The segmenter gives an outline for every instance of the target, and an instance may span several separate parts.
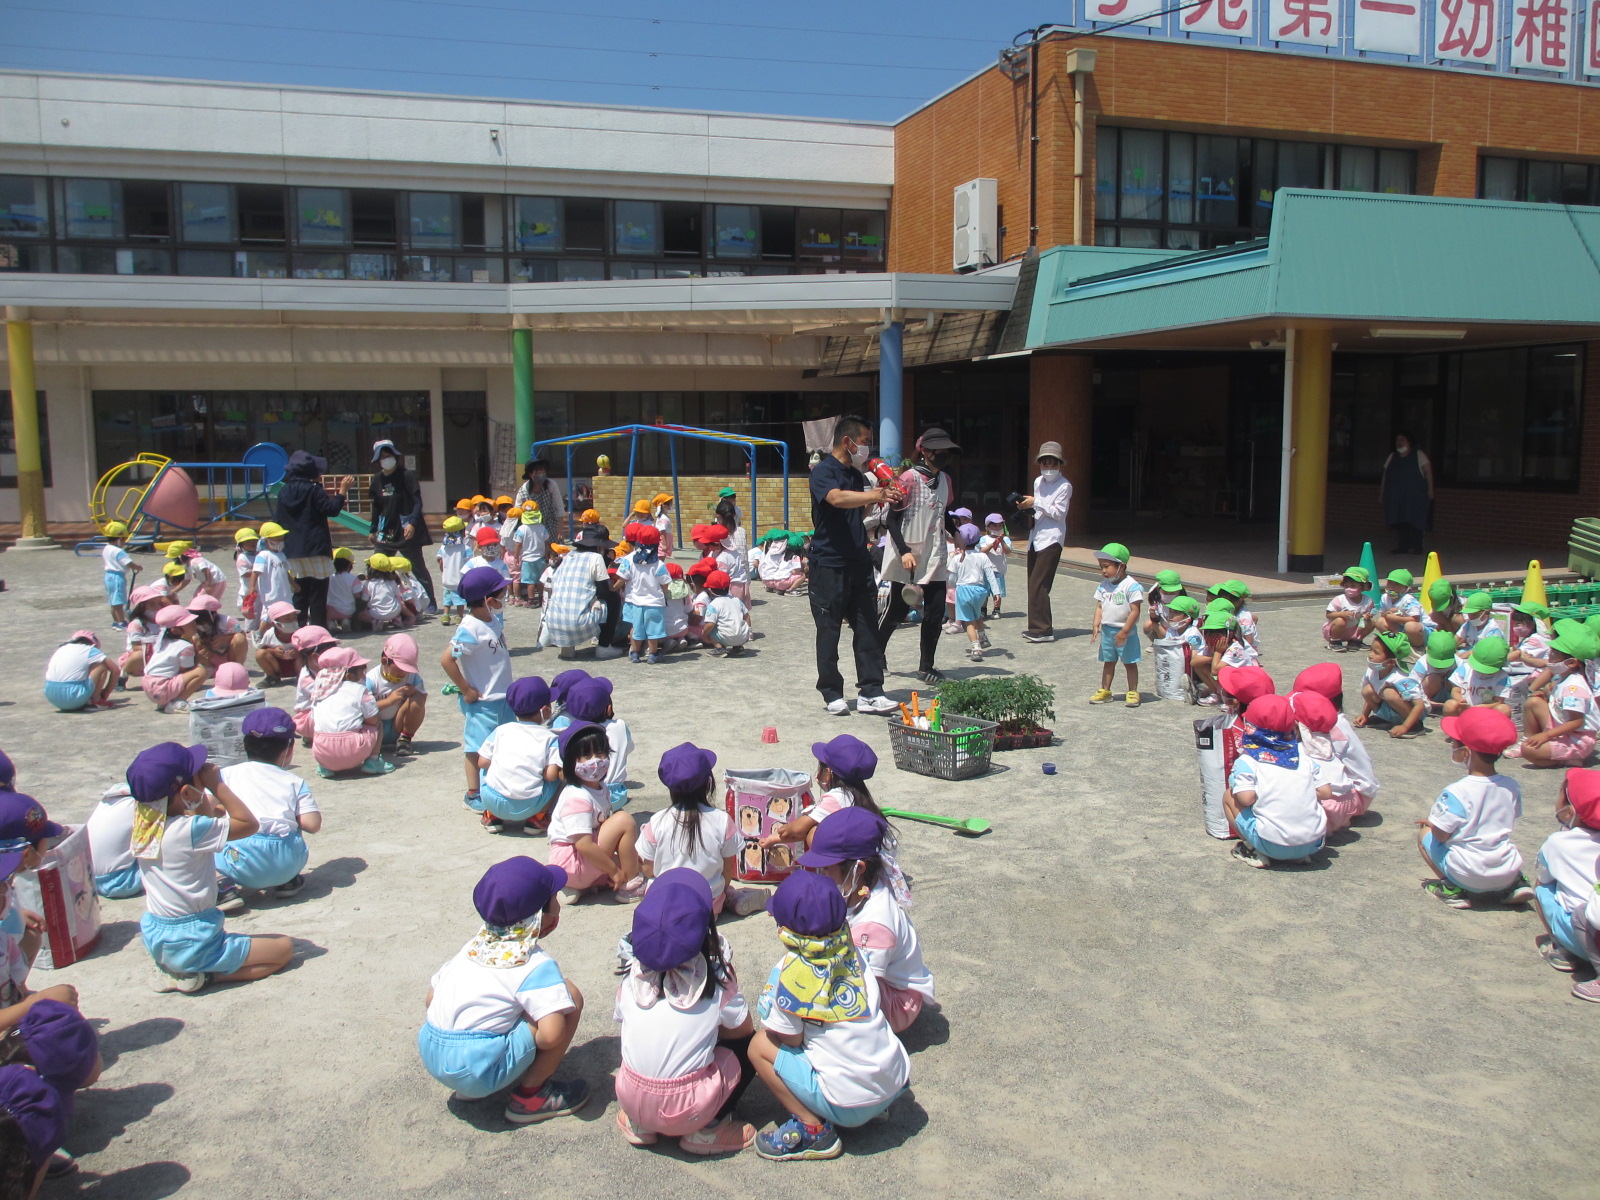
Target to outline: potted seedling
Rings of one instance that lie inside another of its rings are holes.
[[[1032,674],[945,679],[940,685],[938,694],[941,710],[996,722],[995,751],[1047,746],[1053,739],[1053,730],[1042,723],[1054,719],[1054,689]]]

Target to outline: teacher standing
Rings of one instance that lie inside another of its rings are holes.
[[[373,444],[373,461],[380,468],[372,483],[372,541],[381,553],[402,555],[410,561],[412,574],[420,581],[429,600],[429,612],[437,612],[437,602],[423,547],[433,544],[423,514],[423,503],[419,485],[413,472],[403,466],[399,449],[392,440],[380,439]]]
[[[328,467],[325,459],[300,449],[290,455],[285,469],[284,482],[277,501],[276,520],[289,531],[283,543],[288,570],[296,585],[295,604],[301,625],[327,626],[326,603],[329,579],[333,573],[332,542],[327,520],[344,509],[347,492],[354,483],[353,476],[342,477],[333,493],[328,492],[320,480]]]
[[[916,465],[901,480],[910,482],[906,504],[889,510],[886,524],[891,543],[884,550],[881,578],[891,584],[888,607],[877,631],[885,652],[891,636],[910,610],[902,591],[905,584],[916,584],[921,590],[921,617],[918,679],[925,684],[937,684],[943,677],[933,664],[946,615],[946,596],[948,585],[948,533],[954,532],[948,513],[952,496],[952,485],[946,469],[960,449],[943,428],[929,428],[916,442]]]
[[[1406,431],[1395,436],[1395,448],[1383,466],[1380,496],[1386,524],[1397,531],[1397,543],[1392,552],[1402,554],[1424,554],[1423,533],[1430,527],[1434,492],[1434,479],[1430,460]]]
[[[1032,494],[1022,497],[1018,508],[1034,512],[1035,520],[1030,536],[1027,560],[1028,626],[1022,636],[1028,642],[1051,642],[1055,638],[1050,593],[1058,569],[1066,534],[1066,519],[1073,487],[1062,475],[1063,455],[1059,442],[1047,441],[1041,444],[1036,460],[1040,473],[1034,481]]]

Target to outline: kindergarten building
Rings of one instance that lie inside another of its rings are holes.
[[[1172,14],[1151,0],[1076,0],[1075,26],[1036,30],[972,78],[894,124],[0,71],[0,293],[16,348],[31,339],[49,517],[82,521],[95,478],[143,450],[191,461],[228,461],[262,439],[327,455],[334,470],[364,471],[370,441],[390,435],[405,449],[435,510],[503,475],[531,441],[634,422],[697,425],[789,441],[796,467],[806,459],[801,422],[862,410],[891,452],[923,425],[941,423],[963,444],[962,498],[989,509],[1031,477],[1031,450],[1047,438],[1065,445],[1079,531],[1133,514],[1239,524],[1279,549],[1280,569],[1320,569],[1325,526],[1378,527],[1377,477],[1397,431],[1410,431],[1434,462],[1441,533],[1561,542],[1572,519],[1599,509],[1600,368],[1600,106],[1600,21],[1567,1],[1202,0]],[[678,466],[688,476],[744,470],[722,446],[684,446]],[[0,432],[0,521],[17,519],[10,420]],[[666,449],[640,441],[640,472],[663,471]]]

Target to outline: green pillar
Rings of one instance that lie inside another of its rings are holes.
[[[516,451],[519,462],[527,455],[536,436],[531,328],[513,328],[512,335]]]

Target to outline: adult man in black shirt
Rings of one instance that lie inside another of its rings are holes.
[[[813,468],[810,478],[814,532],[810,549],[809,598],[816,631],[817,685],[831,714],[842,715],[849,711],[837,659],[841,622],[850,622],[859,694],[856,704],[857,712],[888,713],[898,706],[883,694],[885,655],[877,634],[877,592],[863,519],[863,510],[889,498],[884,488],[863,489],[862,469],[871,456],[871,429],[858,417],[841,417],[834,427],[832,451]]]

